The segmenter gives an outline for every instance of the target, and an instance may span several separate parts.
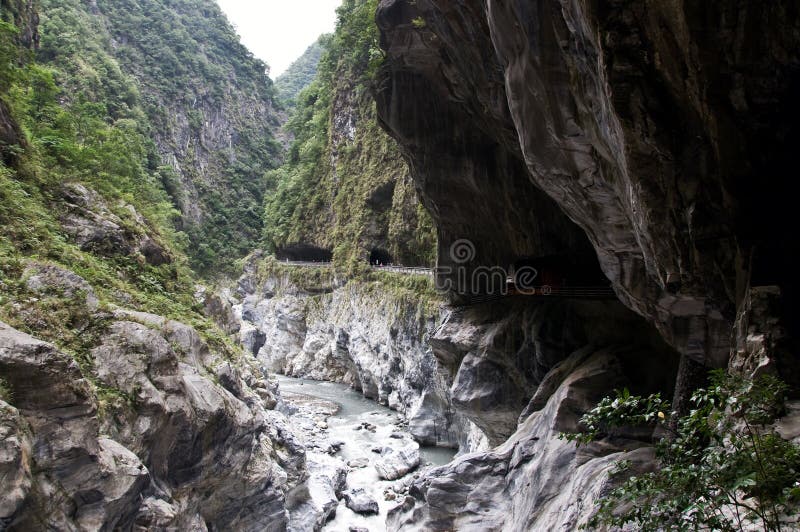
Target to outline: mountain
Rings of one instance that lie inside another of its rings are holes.
[[[324,50],[330,37],[326,35],[323,35],[309,47],[306,50],[301,56],[290,65],[288,69],[275,80],[275,90],[280,100],[289,108],[295,107],[295,100],[299,93],[310,84],[316,77],[318,65]]]
[[[282,149],[272,135],[280,125],[274,102],[274,90],[265,65],[242,46],[235,32],[215,2],[207,0],[83,1],[41,0],[41,62],[56,69],[71,101],[104,105],[105,120],[133,119],[149,143],[148,164],[153,168],[181,214],[178,227],[189,237],[189,252],[194,268],[207,272],[231,267],[232,261],[250,251],[260,234],[264,171],[279,164]]]
[[[346,0],[338,10],[339,22],[332,37],[322,42],[324,48],[315,80],[297,96],[296,108],[287,125],[294,138],[284,166],[268,173],[264,228],[266,245],[281,257],[302,258],[333,256],[333,260],[350,271],[366,266],[367,260],[413,265],[428,265],[432,263],[435,235],[428,213],[421,206],[406,163],[395,142],[378,125],[373,94],[373,75],[382,58],[374,18],[377,0]]]
[[[178,529],[261,530],[286,527],[286,494],[298,488],[306,476],[304,455],[273,410],[276,390],[228,335],[237,329],[224,300],[197,292],[197,278],[189,268],[186,251],[196,251],[176,226],[183,218],[164,186],[168,168],[161,155],[174,148],[185,163],[219,155],[220,161],[190,171],[192,176],[209,174],[213,164],[224,168],[245,144],[228,144],[221,155],[210,150],[218,139],[201,137],[220,127],[233,135],[269,114],[267,105],[226,125],[200,124],[193,130],[181,126],[181,115],[160,115],[173,130],[158,131],[152,118],[181,99],[198,97],[197,112],[235,110],[241,101],[227,81],[208,84],[225,91],[204,96],[202,73],[183,61],[198,52],[183,50],[163,75],[185,76],[186,95],[174,79],[165,76],[162,86],[150,87],[128,72],[112,52],[122,54],[124,46],[110,37],[100,3],[4,1],[0,5],[0,457],[0,530],[121,530]],[[167,2],[137,23],[151,34],[177,28],[166,6],[202,6],[203,2]],[[250,103],[267,102],[269,86],[249,66],[218,72],[222,79],[234,72],[267,88]],[[222,211],[209,211],[205,226],[231,230]],[[230,235],[236,243],[216,250],[227,261],[248,234]],[[231,175],[209,183],[225,194]],[[186,144],[175,147],[166,142],[183,130]],[[254,191],[251,198],[230,199],[231,204],[259,203]],[[217,324],[206,316],[212,307],[222,309]],[[208,1],[204,14],[219,13],[214,3]],[[226,46],[236,53],[239,43],[232,37]],[[149,50],[152,55],[178,53],[171,50]],[[221,246],[224,242],[213,235],[207,241]],[[215,205],[201,202],[199,210]]]

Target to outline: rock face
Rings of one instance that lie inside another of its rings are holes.
[[[142,260],[153,266],[158,266],[172,262],[172,258],[166,250],[149,235],[151,231],[145,219],[130,205],[121,203],[114,208],[106,203],[99,194],[79,183],[65,184],[62,190],[64,212],[59,218],[64,230],[82,250],[106,256],[141,256]],[[125,215],[125,221],[114,210]]]
[[[800,84],[800,13],[792,1],[756,8],[725,0],[711,4],[628,2],[489,1],[381,0],[377,15],[386,60],[378,76],[376,96],[381,123],[401,145],[422,199],[439,228],[439,284],[450,288],[452,302],[461,303],[487,287],[462,287],[457,276],[485,267],[508,267],[522,260],[554,259],[561,271],[602,271],[623,304],[648,320],[682,357],[674,406],[681,410],[694,379],[710,365],[744,373],[775,372],[795,384],[798,323],[792,308],[797,292],[789,258],[797,254],[797,240],[792,236],[790,176],[798,137],[796,92]],[[390,520],[395,529],[523,530],[576,529],[593,512],[591,501],[604,492],[615,457],[642,444],[609,440],[579,452],[554,436],[573,427],[576,415],[623,381],[663,390],[663,384],[641,382],[641,376],[659,374],[666,359],[652,337],[643,351],[623,338],[601,340],[595,331],[581,330],[584,321],[627,334],[634,324],[619,313],[558,305],[541,309],[563,331],[540,330],[525,342],[541,345],[513,356],[515,344],[491,333],[513,309],[472,309],[473,317],[444,324],[432,339],[435,354],[454,374],[450,398],[454,408],[482,430],[494,445],[512,437],[491,451],[468,454],[420,479]],[[647,467],[650,451],[643,448],[626,454],[640,467]],[[463,238],[471,242],[466,257],[452,251]],[[514,402],[529,399],[516,424]],[[562,338],[558,350],[547,339]],[[475,344],[495,346],[474,352]]]
[[[268,370],[291,376],[345,383],[361,391],[365,396],[406,414],[413,434],[423,443],[446,446],[458,446],[463,435],[470,434],[469,423],[454,412],[449,396],[450,376],[433,355],[429,340],[442,316],[436,311],[425,311],[423,303],[391,295],[388,291],[350,284],[326,294],[309,293],[285,277],[258,280],[252,267],[239,281],[239,293],[244,299],[236,308],[242,317],[241,338],[246,349],[256,354],[260,364]]]
[[[800,70],[798,12],[793,2],[774,2],[762,9],[747,9],[732,0],[702,6],[614,2],[599,9],[584,2],[382,0],[377,15],[388,57],[380,76],[377,96],[379,117],[410,159],[423,201],[439,225],[439,264],[449,265],[448,250],[456,239],[469,238],[477,252],[469,267],[507,265],[520,256],[583,253],[585,240],[576,236],[576,226],[585,233],[621,301],[654,323],[668,342],[691,359],[707,365],[725,366],[729,352],[729,332],[748,283],[794,285],[781,257],[789,257],[789,187],[786,177],[798,138],[796,94]]]
[[[390,444],[380,449],[380,458],[375,464],[375,468],[380,478],[388,480],[394,480],[404,476],[419,466],[420,462],[419,443],[402,437],[401,438],[392,440]]]
[[[541,392],[545,402],[521,423],[516,433],[506,442],[491,451],[463,455],[450,464],[430,471],[412,485],[407,498],[389,516],[389,528],[397,530],[577,530],[595,511],[593,501],[601,497],[608,484],[608,478],[619,460],[631,460],[633,471],[642,471],[652,463],[653,449],[631,439],[618,438],[613,441],[604,440],[579,449],[573,444],[557,438],[562,431],[576,431],[579,416],[606,393],[609,385],[625,383],[627,379],[613,349],[578,351],[552,371],[555,376]],[[568,366],[569,371],[558,371]]]
[[[9,403],[0,401],[0,469],[4,484],[0,500],[0,523],[13,529],[38,530],[43,526],[63,530],[88,530],[175,528],[193,529],[284,530],[287,524],[286,495],[304,480],[305,450],[294,442],[283,415],[265,408],[263,399],[251,390],[269,388],[247,363],[221,360],[192,327],[154,315],[118,310],[106,318],[111,322],[101,342],[91,353],[95,383],[91,385],[74,359],[55,347],[0,323],[0,374],[9,389]],[[83,286],[85,282],[75,274],[44,266],[27,281],[36,288],[43,279],[60,279],[65,286]]]

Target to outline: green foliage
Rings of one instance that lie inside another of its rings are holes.
[[[0,400],[4,401],[7,403],[11,403],[13,400],[13,395],[9,386],[8,385],[6,380],[0,377]]]
[[[626,387],[622,390],[615,390],[615,397],[604,397],[598,405],[582,417],[581,424],[584,428],[582,432],[573,434],[565,434],[564,438],[570,441],[576,441],[579,445],[592,442],[602,433],[607,434],[618,428],[634,425],[650,426],[654,428],[657,423],[665,419],[670,407],[669,403],[661,398],[659,393],[653,394],[645,398],[631,395]]]
[[[15,80],[17,76],[18,67],[17,63],[19,56],[19,50],[16,46],[16,40],[18,33],[18,29],[12,24],[0,20],[0,91],[7,91]]]
[[[335,33],[325,41],[316,79],[298,95],[296,108],[286,127],[295,137],[284,166],[266,174],[267,189],[264,211],[264,243],[270,251],[297,243],[308,243],[333,250],[337,271],[346,275],[364,274],[370,247],[383,242],[398,263],[428,265],[432,263],[435,244],[433,226],[429,216],[420,206],[406,165],[394,141],[379,127],[371,87],[373,73],[383,58],[378,45],[378,31],[374,19],[377,0],[346,0],[338,10],[338,23]]]
[[[217,5],[210,0],[97,0],[95,9],[80,0],[42,0],[40,61],[52,69],[57,84],[67,89],[60,97],[74,106],[93,105],[92,118],[112,124],[125,119],[125,126],[139,137],[131,147],[131,158],[142,163],[147,175],[169,193],[169,198],[181,213],[180,224],[190,244],[187,249],[193,268],[208,275],[231,267],[232,261],[250,251],[261,236],[264,169],[276,166],[282,149],[271,133],[279,126],[272,109],[275,93],[265,65],[246,50]],[[224,146],[208,145],[222,127],[231,129],[231,142],[216,141]]]
[[[13,164],[0,160],[0,277],[0,319],[18,329],[51,342],[75,358],[85,375],[92,381],[91,349],[101,341],[108,324],[109,310],[116,306],[158,314],[194,326],[209,344],[223,353],[236,353],[236,347],[202,316],[193,296],[195,280],[185,255],[187,236],[175,230],[177,214],[163,185],[175,177],[156,162],[147,117],[131,98],[135,88],[96,41],[102,35],[75,2],[65,1],[51,7],[48,20],[60,20],[67,55],[72,46],[75,53],[64,57],[58,47],[45,48],[38,63],[15,40],[16,31],[3,22],[0,40],[0,58],[11,58],[11,63],[2,65],[10,74],[0,92],[0,102],[8,114],[8,122],[21,133]],[[82,250],[66,236],[60,220],[67,210],[61,189],[65,183],[80,183],[96,191],[104,204],[119,220],[128,234],[151,237],[173,260],[160,266],[149,265],[140,255],[105,255]],[[29,290],[24,273],[29,264],[53,264],[78,274],[92,286],[100,303],[98,313],[87,308],[84,294],[42,293]],[[103,76],[83,78],[84,74],[103,65]],[[98,394],[113,398],[115,391],[98,389]],[[77,53],[85,46],[86,54]]]
[[[696,391],[691,398],[692,409],[688,415],[678,417],[673,413],[665,414],[669,406],[657,394],[643,399],[620,391],[615,398],[607,398],[581,419],[587,431],[578,435],[565,435],[568,439],[586,443],[615,427],[627,425],[661,425],[666,434],[657,444],[658,465],[655,471],[631,477],[600,502],[600,509],[588,526],[604,525],[614,527],[634,526],[639,530],[711,530],[734,531],[757,527],[771,531],[788,528],[781,518],[794,514],[800,499],[800,446],[783,439],[769,426],[783,411],[787,386],[774,377],[764,376],[752,381],[736,376],[728,376],[722,370],[712,373],[710,386]],[[622,462],[619,470],[624,470],[627,464]]]
[[[330,39],[330,35],[323,35],[310,46],[306,50],[301,57],[294,61],[287,70],[276,79],[275,84],[275,89],[280,100],[287,108],[294,108],[296,99],[300,92],[313,82],[317,73],[317,68],[325,47]]]

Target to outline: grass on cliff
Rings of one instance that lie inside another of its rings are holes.
[[[194,326],[212,348],[226,356],[239,356],[239,348],[203,316],[193,297],[195,279],[185,254],[186,236],[174,230],[175,211],[149,159],[148,137],[132,118],[113,118],[113,101],[92,101],[89,94],[65,96],[66,89],[59,81],[64,74],[36,63],[31,54],[17,43],[17,29],[9,23],[0,23],[0,105],[7,123],[0,124],[6,136],[17,135],[8,143],[0,146],[0,320],[35,337],[49,341],[73,356],[87,377],[92,380],[91,349],[100,343],[110,321],[110,311],[117,306],[161,315]],[[173,261],[160,266],[151,266],[139,254],[110,256],[83,251],[68,238],[61,226],[60,216],[65,210],[60,188],[67,182],[81,183],[95,190],[128,231],[144,231],[168,252]],[[78,274],[92,286],[99,300],[99,311],[88,311],[80,293],[71,297],[57,291],[33,292],[27,287],[25,269],[32,264],[52,264]],[[99,396],[112,398],[117,392],[98,387]],[[137,218],[130,205],[142,216]]]
[[[325,40],[316,78],[298,97],[295,111],[287,126],[296,138],[289,150],[286,163],[279,169],[267,173],[267,193],[265,197],[264,243],[271,252],[291,244],[304,243],[331,249],[338,269],[357,275],[372,246],[386,247],[399,264],[428,265],[434,261],[435,235],[430,216],[420,205],[406,165],[395,142],[379,127],[371,86],[374,71],[384,58],[378,43],[378,29],[374,20],[378,0],[346,0],[338,10],[339,19],[335,33]]]

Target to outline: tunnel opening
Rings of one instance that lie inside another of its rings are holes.
[[[593,253],[575,253],[537,257],[530,256],[518,258],[511,266],[511,278],[516,277],[517,273],[522,273],[526,270],[534,276],[534,284],[538,286],[565,287],[600,287],[607,288],[612,285],[602,271],[597,256]]]
[[[276,251],[276,258],[281,261],[306,262],[331,262],[332,258],[332,251],[328,249],[308,244],[293,244],[295,245],[286,246]]]
[[[392,264],[393,260],[392,256],[389,252],[384,249],[380,248],[373,248],[370,252],[369,261],[371,265],[383,266]]]

